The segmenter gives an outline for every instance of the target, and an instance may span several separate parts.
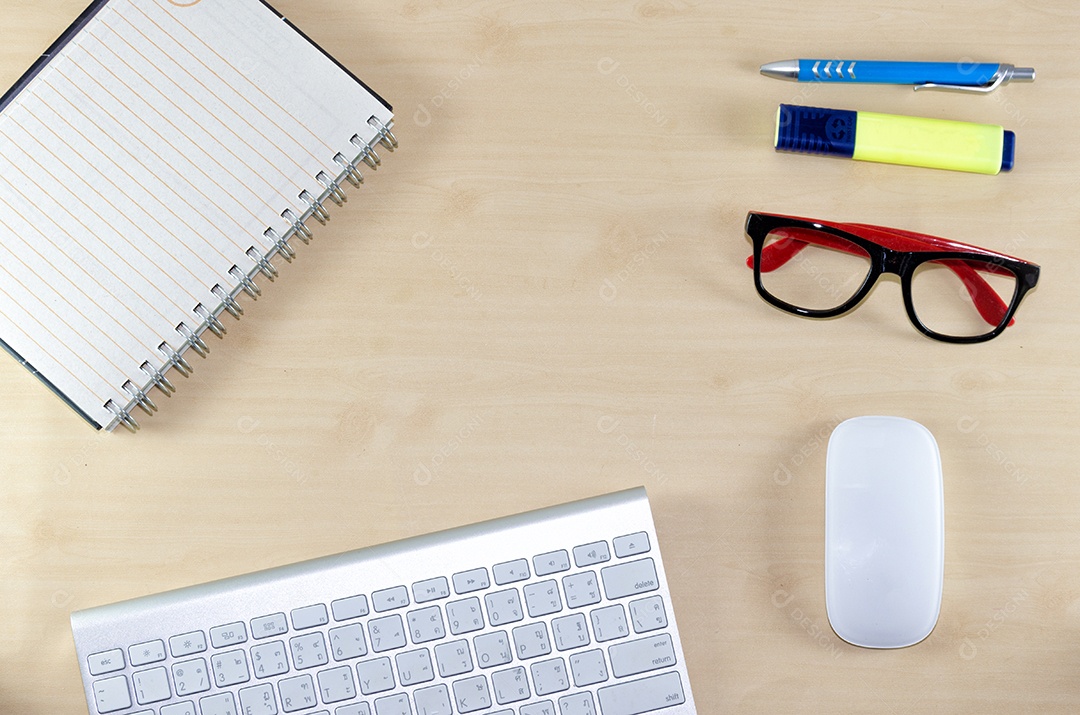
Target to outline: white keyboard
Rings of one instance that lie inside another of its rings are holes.
[[[635,715],[657,711],[664,715],[696,715],[664,569],[645,490],[640,488],[74,613],[72,625],[90,715],[459,715]]]

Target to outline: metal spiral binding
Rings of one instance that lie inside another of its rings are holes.
[[[326,188],[329,193],[329,198],[335,202],[340,208],[348,201],[348,197],[342,190],[339,184],[331,179],[324,171],[319,171],[315,178]]]
[[[358,167],[362,163],[376,171],[381,164],[381,159],[374,149],[376,144],[392,152],[398,147],[398,141],[391,130],[393,123],[385,124],[373,115],[367,123],[377,134],[366,144],[357,133],[350,138],[350,143],[358,148],[358,155],[351,160],[340,152],[332,160],[342,171],[335,179],[327,171],[319,171],[313,178],[324,188],[318,197],[306,189],[298,193],[297,199],[308,207],[300,216],[291,208],[286,208],[280,215],[289,228],[282,233],[269,226],[262,235],[269,249],[252,246],[245,252],[253,264],[249,270],[233,265],[228,273],[237,283],[230,289],[217,284],[210,291],[221,303],[216,309],[210,309],[200,302],[192,311],[203,321],[194,327],[182,321],[175,329],[181,341],[176,348],[164,341],[157,348],[165,361],[157,368],[148,361],[139,366],[149,379],[142,387],[129,380],[121,388],[131,398],[123,408],[111,399],[104,405],[126,429],[134,433],[141,427],[131,414],[137,407],[150,416],[159,409],[147,393],[154,388],[169,398],[177,389],[165,374],[174,367],[185,379],[192,374],[193,368],[183,355],[188,348],[205,358],[211,350],[201,336],[207,329],[221,339],[227,331],[219,317],[226,312],[238,321],[245,312],[237,299],[240,292],[246,293],[255,301],[262,293],[253,279],[258,273],[273,282],[280,273],[269,260],[276,255],[291,263],[297,252],[288,242],[295,237],[307,244],[314,236],[305,223],[311,217],[323,224],[331,219],[325,203],[330,200],[340,207],[349,200],[342,187],[345,181],[358,189],[365,181]]]
[[[127,410],[123,410],[112,400],[108,400],[104,406],[116,416],[121,424],[133,434],[137,432],[140,428],[138,422],[133,419]]]
[[[158,407],[148,395],[137,387],[131,381],[127,381],[123,386],[124,390],[130,394],[134,399],[139,407],[149,416],[153,416],[154,413],[158,411]]]
[[[225,327],[218,318],[205,308],[201,302],[195,306],[195,312],[203,319],[206,324],[208,329],[216,335],[221,340],[227,332]]]
[[[312,232],[308,229],[299,216],[298,216],[290,209],[286,209],[281,214],[284,219],[292,224],[292,232],[306,244],[309,244],[313,236]]]
[[[193,369],[189,363],[183,358],[182,354],[177,351],[166,342],[162,342],[158,348],[159,352],[166,356],[165,372],[169,368],[175,368],[183,377],[187,378],[193,373]]]
[[[166,397],[170,397],[176,390],[175,386],[171,383],[164,374],[145,361],[140,367],[146,373],[151,377],[150,386],[157,387]]]
[[[234,317],[238,321],[244,313],[242,306],[236,301],[234,296],[229,293],[219,285],[215,285],[212,289],[211,292],[222,301],[222,305],[224,310]]]
[[[210,350],[208,345],[184,323],[180,323],[176,328],[176,332],[180,334],[185,339],[185,343],[201,357],[205,359],[208,355]]]
[[[264,233],[264,237],[268,239],[278,254],[287,262],[291,263],[296,254],[294,249],[288,244],[285,238],[281,236],[272,228],[268,228]]]
[[[274,282],[279,274],[276,268],[271,264],[267,258],[260,253],[253,247],[250,247],[246,253],[253,261],[260,272],[270,281]]]
[[[242,290],[250,296],[253,300],[257,300],[262,295],[261,291],[251,278],[238,267],[234,265],[229,271],[230,275],[237,279]]]

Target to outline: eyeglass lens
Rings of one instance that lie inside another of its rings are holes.
[[[797,307],[809,310],[822,311],[838,307],[851,299],[864,283],[872,267],[871,257],[862,247],[836,235],[812,229],[787,227],[774,229],[765,237],[761,259],[761,279],[763,288],[775,298]]]
[[[1018,279],[1011,270],[993,262],[967,259],[939,259],[920,264],[914,272],[911,285],[911,295],[914,312],[926,328],[938,334],[956,337],[976,337],[992,332],[1003,321],[1016,290]]]

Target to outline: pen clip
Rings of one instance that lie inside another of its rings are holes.
[[[912,88],[916,91],[922,89],[930,89],[985,94],[993,91],[1013,78],[1015,67],[1010,64],[1001,64],[998,69],[987,83],[976,85],[970,85],[935,83],[929,82],[916,85]]]

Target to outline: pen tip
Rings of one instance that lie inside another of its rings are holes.
[[[799,64],[798,60],[785,60],[781,61],[767,63],[761,66],[760,71],[762,75],[778,79],[782,79],[792,81],[797,81],[799,73]]]

